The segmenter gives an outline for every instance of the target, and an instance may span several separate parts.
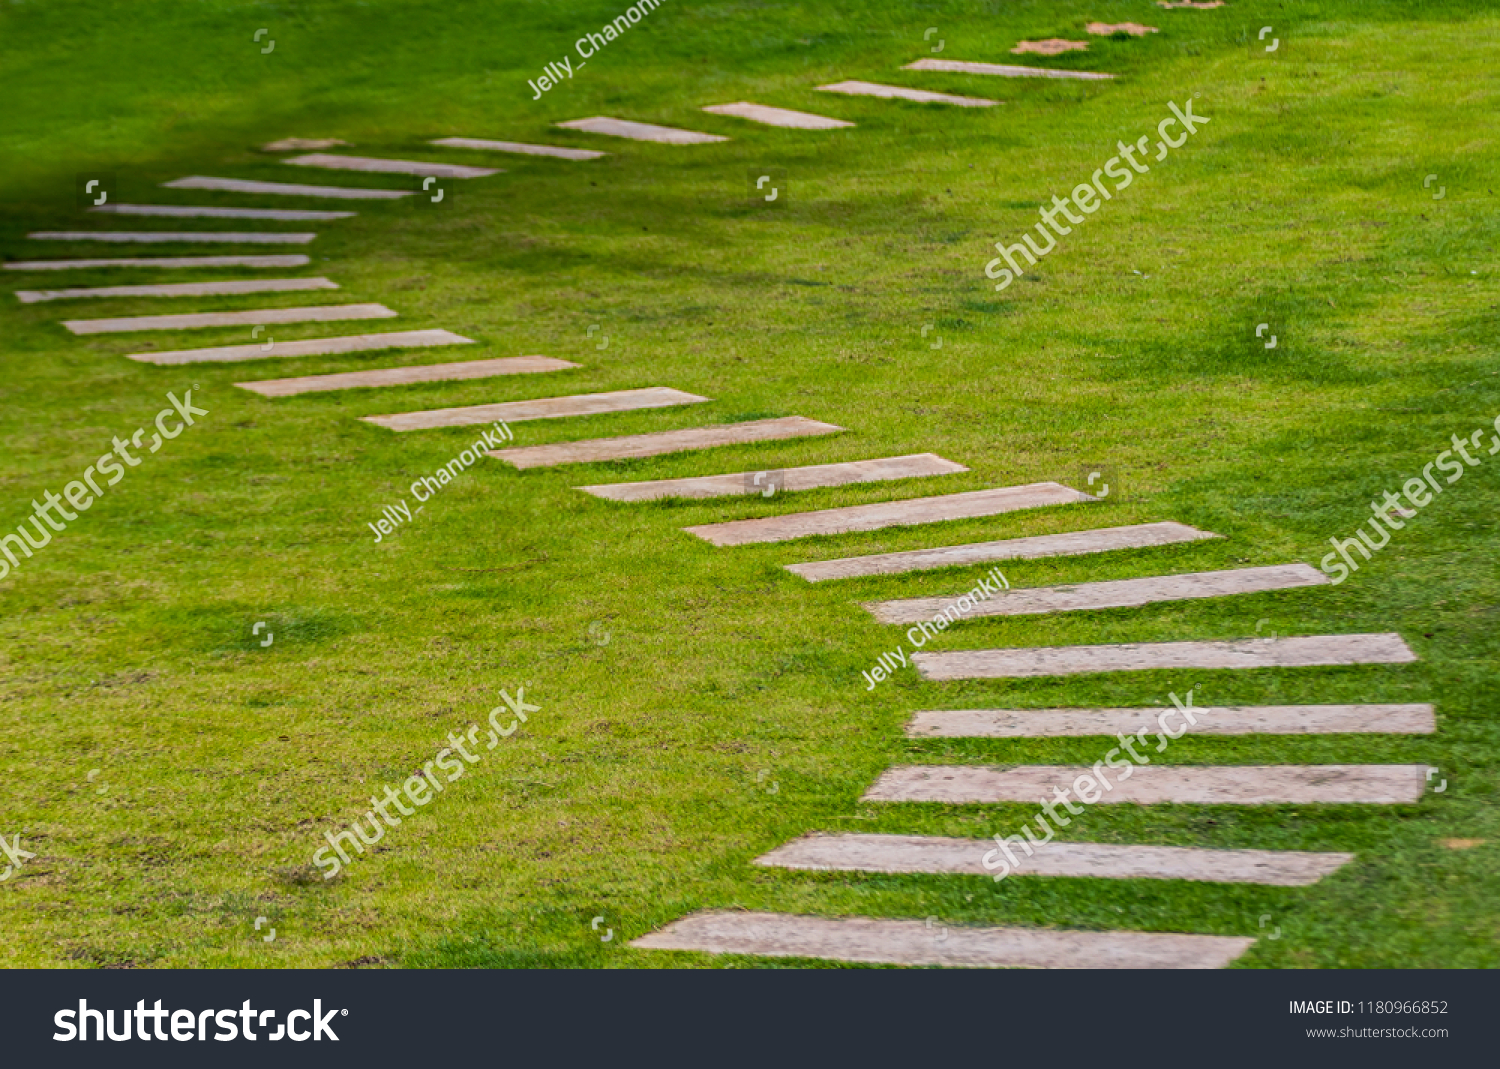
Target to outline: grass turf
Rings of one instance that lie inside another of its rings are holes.
[[[791,562],[1167,518],[1226,536],[1191,546],[1001,565],[1016,587],[1320,558],[1367,517],[1367,504],[1498,413],[1493,114],[1500,19],[1482,3],[1325,2],[1164,11],[1141,0],[1028,4],[663,5],[539,102],[525,83],[625,7],[603,3],[12,3],[0,15],[7,108],[0,251],[6,258],[309,252],[299,270],[5,272],[8,289],[328,273],[338,294],[0,305],[4,529],[187,388],[208,412],[0,583],[0,831],[38,854],[0,888],[9,964],[64,966],[716,966],[724,959],[622,950],[625,941],[695,909],[730,907],[1116,929],[1263,935],[1243,967],[1496,966],[1500,745],[1494,700],[1497,458],[1484,458],[1343,585],[1198,603],[961,624],[929,649],[1398,630],[1422,657],[1413,665],[930,684],[907,672],[867,693],[860,672],[902,639],[855,602],[964,590],[983,567],[810,585],[780,567]],[[1307,890],[1123,881],[817,875],[760,871],[749,859],[809,829],[1006,835],[1033,806],[862,806],[858,796],[892,762],[1093,763],[1109,739],[904,741],[900,725],[917,708],[1162,705],[1191,685],[1205,704],[1435,701],[1434,737],[1183,738],[1155,760],[1172,764],[1415,762],[1437,765],[1449,786],[1414,806],[1092,807],[1068,837],[1107,842],[1358,851],[1355,863]],[[355,416],[653,385],[708,395],[712,405],[514,425],[518,445],[798,414],[848,427],[840,436],[524,473],[486,459],[379,546],[365,525],[475,437],[462,429],[392,435]],[[402,314],[391,322],[276,326],[277,340],[434,327],[477,338],[476,346],[211,366],[151,368],[122,353],[250,342],[243,329],[72,339],[58,319],[337,302],[383,301]],[[695,523],[1053,479],[1073,484],[1102,464],[1115,487],[1104,503],[784,544],[717,549],[677,530]],[[201,221],[192,228],[318,230],[310,249],[27,242],[29,229],[182,229],[181,221],[83,215],[75,205],[75,174],[114,171],[117,201],[356,209],[358,218],[320,225]],[[343,136],[359,154],[503,166],[503,176],[446,184],[445,202],[330,202],[156,189],[187,173],[412,190],[419,181],[285,167],[253,147],[283,136]],[[572,490],[578,484],[785,467],[923,451],[968,464],[969,474],[741,500],[620,506]],[[320,844],[521,684],[541,710],[460,781],[328,884],[308,864]],[[1189,97],[1211,121],[1000,295],[981,274],[993,250]],[[262,400],[234,381],[540,352],[584,365],[562,373]],[[936,24],[946,57],[1116,72],[1113,83],[995,79],[897,70],[930,50]],[[550,123],[599,113],[724,134],[720,145],[658,146],[556,130]],[[997,109],[951,109],[812,92],[850,77],[1000,99]],[[1162,32],[1049,59],[1008,55],[1016,40],[1070,37],[1091,20],[1146,22]],[[697,110],[738,99],[815,112],[858,123],[831,133],[777,130]],[[612,155],[586,162],[435,150],[442,135],[599,147]],[[754,172],[786,171],[777,207],[751,199]]]

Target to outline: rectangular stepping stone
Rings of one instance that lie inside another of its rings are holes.
[[[1357,704],[1349,705],[1294,705],[1238,707],[1194,707],[1195,724],[1189,724],[1174,706],[1148,708],[964,710],[917,712],[905,730],[908,738],[1025,738],[1132,735],[1148,727],[1152,733],[1160,729],[1159,718],[1167,714],[1174,716],[1176,727],[1192,734],[1206,735],[1379,733],[1384,734],[1429,734],[1436,731],[1434,708],[1431,704]]]
[[[576,363],[542,356],[521,356],[485,360],[394,368],[238,383],[234,385],[267,397],[278,397],[359,387],[379,387],[441,381],[464,380],[514,374],[546,372],[579,367]]]
[[[262,146],[262,151],[273,153],[291,151],[311,151],[346,146],[348,142],[334,138],[311,139],[291,137],[268,143]]]
[[[276,268],[306,266],[311,258],[301,254],[287,255],[122,258],[110,259],[77,259],[30,261],[18,261],[4,264],[4,269],[24,271],[87,269],[121,267],[177,268],[219,267]]]
[[[924,58],[907,65],[902,69],[924,71],[935,71],[1009,77],[1035,77],[1059,79],[1098,80],[1113,80],[1114,74],[1038,68],[1018,65],[1004,65],[979,62],[970,62]]]
[[[699,912],[631,942],[633,948],[774,957],[812,958],[857,963],[971,968],[1182,969],[1214,969],[1228,966],[1255,942],[1253,938],[1142,932],[1080,931],[1010,927],[968,928],[933,928],[926,921],[861,918],[838,918],[747,912]]]
[[[1129,779],[1122,779],[1105,765],[1103,772],[1113,789],[1103,790],[1091,766],[1014,766],[911,765],[888,768],[861,798],[866,802],[1037,803],[1039,799],[1054,799],[1053,787],[1072,789],[1080,775],[1094,779],[1099,804],[1222,804],[1245,805],[1302,804],[1400,804],[1420,801],[1426,788],[1427,765],[1280,765],[1258,766],[1168,766],[1135,764]]]
[[[161,184],[164,188],[209,190],[255,194],[304,196],[334,199],[393,199],[414,195],[414,191],[356,188],[245,180],[202,176],[191,176]]]
[[[337,285],[327,278],[317,277],[301,279],[228,280],[218,282],[133,285],[37,291],[17,291],[16,295],[23,304],[65,299],[159,296],[169,297],[233,295],[268,292],[282,292],[339,289]]]
[[[489,455],[510,463],[519,469],[577,463],[589,463],[664,455],[685,451],[837,433],[844,428],[818,421],[795,416],[712,426],[490,451]]]
[[[787,569],[813,582],[855,577],[892,574],[1015,559],[1035,559],[1056,556],[1079,555],[1123,549],[1142,548],[1221,537],[1183,524],[1170,521],[976,543],[936,548],[786,565]]]
[[[934,680],[985,678],[1013,678],[1159,669],[1252,669],[1256,668],[1409,663],[1418,659],[1397,633],[1371,633],[1225,641],[1206,641],[974,650],[939,653],[913,653],[912,661],[922,679]]]
[[[281,161],[287,164],[328,169],[455,179],[465,179],[485,177],[504,172],[498,169],[425,162],[313,153],[307,155],[287,158]]]
[[[604,117],[593,117],[557,123],[558,127],[637,140],[673,144],[691,144],[728,141],[725,137],[651,124]]]
[[[778,471],[782,478],[779,490],[793,491],[858,483],[948,474],[968,471],[966,467],[928,453],[893,458],[809,466]],[[626,502],[652,500],[669,497],[697,499],[765,492],[752,481],[759,472],[742,472],[716,476],[583,486],[578,488],[597,497]]]
[[[868,96],[886,99],[899,99],[924,103],[939,103],[969,107],[987,107],[999,105],[1001,101],[958,96],[903,87],[884,85],[859,81],[846,81],[817,87],[820,90],[856,96]]]
[[[688,527],[682,529],[718,546],[783,541],[815,535],[846,533],[993,515],[1015,510],[1097,500],[1090,496],[1051,481],[1020,486],[922,498]]]
[[[432,145],[451,148],[506,152],[517,154],[552,157],[574,160],[585,160],[603,157],[608,154],[601,151],[481,139],[458,137],[450,137],[430,141]]]
[[[60,231],[56,232],[34,232],[27,235],[30,239],[68,241],[93,241],[123,243],[191,243],[256,244],[307,244],[316,237],[316,233],[267,233],[214,231],[206,232],[173,232],[159,231],[137,232],[107,231]]]
[[[259,359],[341,354],[395,348],[431,347],[458,344],[472,344],[473,340],[445,330],[429,329],[379,334],[356,335],[275,343],[268,349],[264,343],[186,350],[127,354],[127,358],[140,362],[161,365],[176,365],[209,362],[234,362]]]
[[[226,207],[108,204],[103,206],[90,208],[90,212],[152,217],[213,218],[233,218],[290,221],[327,221],[353,217],[358,213],[352,212],[282,209],[232,208]]]
[[[498,420],[506,423],[648,409],[707,402],[707,398],[670,388],[648,388],[522,401],[507,402],[386,415],[359,417],[363,420],[398,432],[489,423]]]
[[[1329,584],[1328,575],[1302,562],[1293,564],[1169,575],[1027,589],[1003,590],[980,602],[965,614],[967,618],[1042,614],[1047,613],[1133,607],[1157,603],[1264,592]],[[882,624],[914,624],[931,618],[952,605],[962,594],[945,597],[914,598],[867,603],[863,606]]]
[[[740,118],[769,125],[786,128],[818,130],[852,127],[854,123],[804,112],[767,106],[746,102],[738,102],[729,104],[705,106],[702,110],[710,113]]]
[[[1024,850],[1011,846],[1018,863],[1011,866],[1010,875],[1128,879],[1164,879],[1277,886],[1309,886],[1355,859],[1353,853],[1209,849],[1146,845],[1053,841],[1028,856]],[[756,865],[805,871],[838,871],[995,876],[995,872],[984,867],[983,857],[994,853],[996,869],[1001,867],[995,841],[908,835],[852,833],[807,835],[755,859]]]
[[[399,314],[383,305],[370,303],[333,306],[314,306],[229,312],[91,319],[63,321],[63,326],[76,335],[157,330],[192,329],[232,326],[388,318]]]

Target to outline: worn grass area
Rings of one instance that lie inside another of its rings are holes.
[[[713,966],[722,960],[627,950],[625,941],[695,909],[731,907],[1097,928],[1257,935],[1265,913],[1283,930],[1241,960],[1254,967],[1496,966],[1500,862],[1496,513],[1500,455],[1468,470],[1344,585],[1199,603],[961,624],[929,649],[1398,630],[1422,658],[1414,665],[930,685],[907,671],[869,693],[860,672],[903,639],[855,603],[964,590],[980,569],[809,585],[780,566],[797,561],[1170,518],[1221,533],[1222,542],[1005,567],[1018,587],[1320,558],[1368,516],[1368,503],[1500,413],[1494,189],[1500,20],[1485,4],[1308,3],[1165,11],[1142,0],[1013,4],[665,4],[538,102],[526,84],[624,3],[136,3],[13,3],[1,10],[0,256],[194,254],[230,250],[28,242],[29,229],[183,229],[182,221],[84,215],[74,204],[77,172],[114,171],[118,201],[357,209],[358,218],[320,225],[200,221],[193,228],[319,230],[306,270],[4,272],[5,289],[328,273],[339,293],[0,305],[0,526],[7,530],[186,389],[207,412],[0,583],[0,832],[38,854],[0,887],[7,964],[70,966]],[[1199,704],[1435,701],[1435,737],[1184,738],[1155,760],[1175,764],[1399,762],[1437,765],[1448,789],[1404,807],[1095,807],[1067,831],[1078,840],[1358,851],[1359,861],[1308,890],[1079,880],[854,877],[763,872],[750,859],[810,829],[987,835],[1017,831],[1030,806],[862,806],[858,796],[893,761],[1093,763],[1110,740],[904,741],[900,725],[921,708],[1160,705],[1192,685]],[[355,416],[654,385],[708,395],[711,405],[513,425],[519,445],[796,414],[848,427],[843,435],[596,466],[519,472],[493,460],[469,470],[379,546],[366,526],[474,438],[462,429],[392,435]],[[158,369],[122,359],[125,352],[250,342],[248,329],[72,338],[58,319],[341,302],[387,302],[399,320],[275,327],[277,341],[388,329],[450,328],[481,343],[455,349]],[[677,530],[694,523],[1052,479],[1073,484],[1102,464],[1114,488],[1101,504],[786,544],[717,549]],[[507,174],[448,186],[445,202],[334,203],[156,189],[187,173],[408,189],[415,181],[288,168],[253,147],[280,136],[342,136],[360,153],[499,165]],[[752,499],[628,506],[592,499],[574,485],[832,462],[925,451],[969,465],[969,474]],[[520,685],[539,713],[331,883],[309,865],[325,831],[339,830]],[[1095,169],[1188,99],[1211,121],[997,295],[983,265]],[[263,400],[235,381],[540,352],[583,364],[563,373]],[[1146,22],[1162,32],[1030,64],[1118,73],[1112,84],[903,73],[937,25],[947,58],[1010,62],[1015,40],[1073,37],[1091,20]],[[599,113],[720,133],[730,142],[673,148],[557,131],[549,123]],[[847,77],[1004,99],[997,109],[949,109],[812,92]],[[584,163],[434,150],[425,140],[449,134],[596,147],[612,155]],[[771,129],[697,110],[738,99],[813,111],[859,124],[828,134]],[[776,206],[751,199],[754,173],[786,169]]]

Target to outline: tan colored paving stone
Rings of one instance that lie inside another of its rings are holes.
[[[361,417],[365,421],[397,432],[488,423],[499,420],[506,423],[650,409],[706,402],[708,398],[665,387],[646,388],[522,401],[504,402],[464,407]]]
[[[1168,766],[1135,764],[1128,780],[1106,765],[1103,770],[1113,789],[1104,790],[1091,766],[1019,766],[903,765],[887,769],[862,797],[865,802],[935,802],[958,804],[1055,801],[1054,787],[1077,791],[1079,777],[1087,776],[1091,785],[1081,789],[1096,795],[1096,804],[1222,804],[1245,805],[1302,804],[1400,804],[1420,801],[1425,791],[1427,765],[1274,765],[1252,766]],[[1154,746],[1137,742],[1137,750],[1146,757],[1155,752]],[[1117,760],[1130,764],[1123,751]]]
[[[1159,879],[1276,886],[1309,886],[1355,859],[1353,853],[1319,853],[1290,851],[1206,849],[1147,845],[1053,841],[1034,849],[1033,857],[1012,844],[1016,863],[1010,866],[1009,875],[1127,879]],[[805,835],[754,860],[759,866],[804,871],[837,871],[994,876],[1009,860],[998,854],[995,840],[905,835],[852,833]],[[983,865],[987,855],[993,868]]]
[[[256,194],[319,197],[331,199],[394,199],[414,195],[414,191],[343,187],[258,181],[202,176],[192,176],[163,183],[163,188],[208,190]]]
[[[234,208],[226,207],[117,204],[108,204],[87,209],[93,213],[116,214],[147,217],[198,218],[230,218],[284,221],[329,221],[356,216],[356,212],[285,209]]]
[[[968,471],[965,467],[929,453],[906,456],[776,470],[781,479],[776,488],[787,492],[868,482],[940,475]],[[771,474],[766,472],[742,472],[715,476],[582,486],[577,488],[598,497],[625,502],[644,501],[670,497],[696,499],[749,494],[768,495],[754,483],[754,476]]]
[[[347,146],[348,142],[336,138],[310,139],[293,137],[271,142],[262,146],[262,151],[274,153],[278,152],[297,151],[308,152]]]
[[[1026,738],[1131,735],[1148,728],[1152,734],[1165,728],[1200,735],[1282,735],[1350,733],[1431,734],[1436,730],[1434,708],[1429,704],[1349,704],[1218,707],[1193,707],[1196,724],[1189,724],[1175,706],[1140,708],[1080,708],[923,711],[916,713],[904,732],[911,738]]]
[[[1010,678],[1161,669],[1243,669],[1340,665],[1409,663],[1418,659],[1397,633],[1371,633],[1225,641],[1205,641],[975,650],[940,653],[913,653],[910,658],[922,679],[934,680],[985,678]]]
[[[284,292],[339,289],[337,285],[327,278],[316,277],[300,279],[225,280],[216,282],[132,285],[35,291],[17,291],[16,295],[22,303],[37,303],[56,300],[75,299],[134,297],[184,297],[234,295],[269,292]]]
[[[490,451],[490,455],[522,469],[576,463],[588,463],[663,455],[685,451],[843,432],[843,427],[794,416],[651,433]]]
[[[1007,77],[1035,77],[1055,79],[1090,80],[1111,80],[1116,76],[1106,73],[1072,71],[1020,66],[924,58],[907,65],[902,69],[928,71],[936,71]]]
[[[308,155],[286,158],[282,162],[287,164],[327,169],[454,179],[467,179],[485,177],[504,172],[498,169],[425,162],[312,153]]]
[[[67,241],[93,241],[119,243],[210,243],[233,244],[307,244],[317,237],[316,233],[269,233],[210,231],[186,232],[153,231],[139,232],[114,231],[44,231],[27,234],[29,239]]]
[[[194,329],[234,326],[249,326],[291,323],[391,318],[399,314],[381,304],[368,303],[333,306],[311,306],[231,312],[108,318],[84,320],[65,320],[62,325],[76,335],[163,330]]]
[[[1087,50],[1088,42],[1078,42],[1057,38],[1038,41],[1022,41],[1009,51],[1013,54],[1036,54],[1048,56],[1053,56],[1072,51],[1080,51]]]
[[[516,374],[537,373],[576,368],[580,365],[567,361],[543,356],[521,356],[506,358],[415,366],[236,383],[239,387],[269,398],[361,387],[380,387],[442,381],[465,380]]]
[[[441,147],[482,151],[495,151],[527,155],[551,157],[573,160],[585,160],[603,157],[608,154],[601,151],[481,139],[458,137],[435,139],[430,144]]]
[[[1013,559],[1034,559],[1149,547],[1221,537],[1183,524],[1168,521],[1161,522],[1011,539],[788,565],[787,569],[813,582],[864,576],[893,574]]]
[[[1115,24],[1108,24],[1100,22],[1089,22],[1085,28],[1090,35],[1110,36],[1121,31],[1137,37],[1143,36],[1147,33],[1157,33],[1159,29],[1130,22]]]
[[[976,968],[1171,968],[1223,968],[1254,944],[1253,938],[1135,932],[1106,932],[1018,928],[947,928],[922,921],[861,918],[836,918],[745,912],[705,912],[692,915],[631,942],[633,948],[777,957],[801,957],[861,963]]]
[[[856,96],[866,96],[887,99],[899,99],[922,103],[937,103],[968,107],[988,107],[1000,105],[1002,101],[959,96],[916,89],[851,80],[817,87],[818,90]]]
[[[330,355],[395,348],[431,347],[458,344],[473,344],[472,340],[446,330],[428,329],[423,330],[370,334],[274,343],[268,348],[266,343],[172,351],[127,354],[127,358],[140,362],[161,365],[175,365],[210,362],[235,362],[260,359],[296,357],[312,355]]]
[[[1097,500],[1090,496],[1056,483],[1046,482],[1027,485],[962,493],[688,527],[682,529],[719,546],[782,541],[817,535],[846,533],[994,515],[1015,510]]]
[[[706,106],[702,110],[714,114],[740,118],[782,128],[821,130],[852,127],[854,123],[809,113],[745,102]]]
[[[70,259],[10,262],[0,265],[9,270],[28,271],[87,269],[124,267],[139,267],[164,269],[214,267],[279,268],[306,266],[311,258],[302,254],[286,255],[173,257],[94,259]]]
[[[691,144],[728,141],[726,137],[645,123],[629,121],[606,117],[593,117],[557,123],[559,127],[598,134],[652,142],[672,144]]]

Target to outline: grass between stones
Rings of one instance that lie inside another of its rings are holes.
[[[0,887],[6,964],[69,966],[720,966],[735,960],[624,949],[624,942],[701,908],[1241,936],[1282,928],[1240,958],[1239,967],[1500,965],[1500,733],[1494,696],[1500,455],[1470,469],[1341,586],[954,626],[927,650],[1398,631],[1422,659],[1417,664],[930,683],[906,669],[868,693],[860,673],[901,639],[857,604],[961,590],[988,565],[809,584],[784,564],[1173,519],[1225,537],[1188,544],[1001,565],[1013,588],[1318,560],[1369,516],[1368,504],[1500,412],[1492,122],[1500,20],[1483,3],[1319,0],[1263,16],[1248,6],[1165,12],[1142,0],[973,8],[847,2],[767,8],[667,4],[536,103],[525,81],[619,9],[569,0],[505,10],[471,1],[261,6],[140,0],[129,8],[77,0],[0,11],[7,124],[0,136],[0,254],[9,260],[101,256],[99,244],[26,241],[27,231],[98,228],[76,202],[75,175],[112,171],[118,202],[323,208],[331,202],[157,187],[192,174],[418,191],[416,178],[290,168],[255,146],[283,137],[342,137],[350,155],[487,166],[494,155],[430,146],[453,135],[605,150],[587,162],[509,155],[502,175],[447,184],[446,198],[360,201],[358,217],[321,226],[308,269],[338,282],[342,299],[396,308],[403,330],[444,329],[475,339],[463,360],[543,354],[582,365],[564,373],[261,399],[233,382],[454,361],[453,349],[365,353],[165,368],[123,359],[126,352],[251,344],[249,328],[73,339],[53,306],[0,301],[0,533],[188,388],[209,415],[146,460],[0,585],[0,831],[37,855]],[[1017,831],[1034,805],[862,805],[858,798],[891,764],[1093,764],[1114,744],[1105,738],[905,739],[915,709],[1163,706],[1192,686],[1199,705],[1435,703],[1433,736],[1185,736],[1152,760],[1168,765],[1430,763],[1448,787],[1402,806],[1094,806],[1066,831],[1081,842],[1356,852],[1356,861],[1306,889],[1127,880],[777,872],[750,861],[810,830],[983,837]],[[602,464],[524,470],[484,457],[377,547],[367,525],[473,440],[465,427],[395,436],[357,417],[659,385],[714,398],[710,404],[519,425],[514,447],[795,415],[848,427],[846,433]],[[1053,480],[1077,487],[1104,469],[1114,491],[1103,502],[775,544],[715,548],[680,527]],[[540,712],[330,884],[308,862],[320,844],[521,685]],[[1098,211],[1001,295],[982,274],[994,250],[1189,97],[1210,123]],[[970,472],[785,495],[629,505],[594,499],[573,486],[795,467],[932,451]],[[938,24],[950,58],[1004,63],[1017,40],[1082,36],[1092,20],[1148,22],[1162,31],[1028,64],[1117,74],[1104,83],[904,71]],[[728,142],[674,146],[601,138],[552,125],[597,114],[721,134]],[[832,131],[779,130],[699,110],[738,99],[856,122]],[[963,109],[814,92],[851,78],[1007,102]],[[201,270],[69,270],[68,286],[201,281]],[[277,325],[276,342],[363,332],[353,323]],[[214,299],[213,310],[297,306],[289,294]],[[761,167],[785,173],[774,206],[753,195]],[[89,316],[140,315],[140,300],[91,301]],[[5,271],[10,290],[48,286],[45,275]],[[1253,35],[1269,21],[1282,44],[1268,56]],[[263,56],[251,35],[268,24],[277,47]]]

